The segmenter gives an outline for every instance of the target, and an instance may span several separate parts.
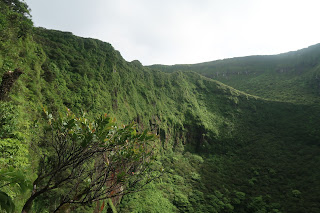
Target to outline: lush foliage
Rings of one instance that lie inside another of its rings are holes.
[[[320,63],[320,43],[304,49],[272,56],[252,56],[228,59],[221,60],[197,64],[191,65],[176,65],[172,66],[154,65],[150,67],[168,72],[179,71],[194,71],[210,78],[215,79],[242,91],[265,98],[273,100],[300,103],[319,103],[320,99]]]
[[[55,128],[46,129],[47,123],[41,119],[41,104],[47,107],[55,119],[67,107],[77,114],[87,113],[87,119],[99,123],[98,115],[107,112],[118,120],[114,126],[135,121],[138,132],[149,129],[160,137],[160,142],[153,143],[153,151],[159,151],[160,155],[152,166],[153,170],[165,169],[165,173],[142,191],[124,196],[117,208],[124,212],[319,212],[320,173],[317,169],[320,165],[319,153],[320,127],[318,97],[318,58],[319,47],[315,46],[299,52],[267,57],[252,57],[219,61],[196,65],[185,65],[161,68],[166,69],[167,73],[144,67],[137,61],[126,62],[110,44],[93,39],[78,38],[70,33],[34,28],[32,34],[27,33],[25,37],[19,37],[19,24],[10,24],[9,14],[20,13],[1,1],[1,22],[7,33],[0,42],[0,75],[19,66],[24,73],[15,84],[8,100],[0,103],[0,148],[1,152],[0,161],[3,174],[12,169],[18,174],[22,167],[26,182],[36,180],[35,173],[39,176],[50,173],[57,164],[57,153],[51,143],[49,132],[56,136],[61,131],[72,142],[68,128],[78,134],[76,127],[85,122],[84,135],[95,137],[94,125],[82,119],[64,118],[55,120]],[[1,191],[6,194],[7,207],[0,205],[10,211],[13,202],[17,211],[21,210],[33,188],[27,184],[26,193],[21,192],[20,181],[8,181],[10,176],[0,176]],[[57,198],[72,200],[67,196],[71,182],[48,193],[44,193],[34,200],[33,210],[39,212],[52,211],[61,203]],[[255,95],[262,96],[264,99],[244,93],[193,72],[198,72]],[[89,204],[84,208],[73,211],[90,212],[98,206],[98,202]],[[94,177],[80,185],[78,192],[90,185]],[[134,177],[131,172],[120,175],[120,180]],[[38,189],[47,185],[49,178],[44,178]],[[55,175],[50,185],[58,183],[60,176]],[[77,143],[86,142],[85,137],[78,137]],[[68,168],[61,176],[73,174]],[[64,208],[75,208],[65,203]],[[130,125],[119,130],[132,129]],[[114,168],[121,168],[120,164],[114,164]],[[58,149],[69,153],[68,149]]]
[[[56,207],[50,211],[56,211],[67,204],[87,204],[93,202],[123,195],[129,192],[133,187],[137,187],[145,184],[153,179],[150,169],[150,162],[153,154],[151,142],[155,139],[154,135],[148,134],[146,130],[142,133],[136,132],[133,123],[129,125],[118,128],[112,120],[106,114],[91,122],[84,117],[76,117],[72,112],[68,111],[67,115],[54,119],[51,114],[45,111],[49,119],[49,126],[45,130],[45,136],[40,141],[38,146],[40,149],[38,155],[40,156],[37,177],[33,183],[33,190],[23,209],[26,213],[30,211],[33,200],[46,193],[54,194]]]

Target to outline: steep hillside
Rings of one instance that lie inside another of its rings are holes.
[[[280,102],[262,99],[242,92],[217,81],[191,71],[166,73],[145,67],[138,61],[126,62],[110,44],[94,39],[76,37],[71,33],[35,28],[23,37],[19,37],[14,25],[5,28],[12,30],[11,40],[2,39],[0,53],[0,78],[9,70],[19,68],[24,71],[13,87],[9,96],[0,101],[0,150],[3,154],[0,158],[0,172],[6,168],[13,168],[15,172],[23,171],[25,179],[35,180],[36,163],[39,157],[35,151],[40,137],[45,133],[41,119],[42,105],[55,115],[63,112],[67,108],[78,114],[84,111],[92,118],[104,113],[108,113],[117,118],[119,124],[136,121],[139,130],[149,129],[161,137],[156,147],[160,151],[155,167],[162,167],[166,170],[163,175],[139,192],[124,196],[118,208],[122,212],[319,212],[320,183],[320,173],[317,169],[320,165],[320,128],[320,121],[315,115],[320,113],[319,106],[302,104],[295,102]],[[32,189],[22,193],[14,186],[1,184],[0,190],[10,195],[19,211]],[[35,201],[33,210],[39,212],[52,211],[59,198],[46,194]],[[95,204],[90,204],[73,211],[84,212],[92,212]],[[8,13],[18,13],[2,5]],[[268,60],[264,64],[268,66]]]
[[[166,66],[162,65],[153,65],[152,68],[162,70],[166,72],[172,72],[177,70],[184,71],[194,71],[210,78],[218,80],[239,90],[244,91],[250,94],[273,100],[294,102],[299,103],[319,103],[320,91],[320,43],[304,49],[282,54],[270,56],[252,56],[237,58],[227,59],[203,63],[198,64]]]

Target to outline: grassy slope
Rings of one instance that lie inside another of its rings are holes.
[[[175,72],[170,74],[151,70],[142,66],[138,61],[127,63],[111,45],[97,40],[80,38],[67,33],[42,29],[34,29],[34,36],[18,42],[7,42],[8,47],[14,48],[14,54],[7,54],[1,49],[1,74],[18,66],[24,69],[24,73],[14,87],[10,99],[5,104],[14,107],[13,112],[6,108],[1,109],[15,118],[10,120],[6,115],[5,120],[9,126],[13,121],[17,123],[13,132],[0,139],[1,145],[9,139],[17,140],[31,151],[32,141],[38,138],[32,134],[32,122],[39,116],[42,103],[55,113],[62,111],[66,106],[76,112],[86,111],[92,116],[107,112],[113,114],[120,122],[137,121],[140,128],[150,128],[160,135],[162,155],[158,158],[158,164],[164,166],[167,172],[161,179],[149,186],[147,190],[125,197],[120,207],[122,212],[175,212],[233,212],[315,212],[319,211],[319,186],[316,181],[320,178],[319,172],[313,169],[320,167],[319,150],[319,119],[314,118],[314,113],[320,112],[316,106],[308,106],[291,103],[283,103],[268,101],[245,94],[218,82],[207,78],[193,72]],[[36,160],[36,156],[28,156],[28,152],[21,153],[18,149],[10,154],[16,160],[12,162],[3,157],[3,165],[19,166],[19,157],[27,158],[31,161]],[[38,200],[37,208],[47,208],[51,204]],[[31,174],[32,168],[26,165]],[[5,151],[10,148],[3,146]],[[16,200],[24,199],[17,196]]]
[[[169,72],[177,70],[186,71],[194,71],[211,78],[215,79],[242,91],[265,98],[273,100],[294,102],[299,103],[319,103],[320,86],[320,43],[304,49],[287,53],[271,56],[252,56],[237,58],[227,59],[191,65],[176,65],[172,66],[156,65],[150,67]]]
[[[291,208],[292,211],[298,208],[292,190],[299,190],[304,198],[311,200],[317,197],[317,192],[302,186],[308,185],[308,181],[314,181],[319,177],[317,173],[310,175],[313,166],[319,165],[318,160],[308,162],[304,155],[315,155],[315,150],[319,150],[317,143],[317,120],[313,118],[313,110],[306,110],[299,105],[264,101],[245,94],[192,72],[183,73],[177,72],[170,74],[145,69],[136,61],[129,64],[123,60],[118,52],[114,51],[110,45],[94,40],[78,38],[66,33],[42,30],[36,32],[38,42],[42,43],[48,57],[45,63],[49,63],[46,73],[56,77],[50,83],[53,92],[56,86],[61,86],[57,92],[69,94],[53,98],[58,101],[60,97],[66,97],[71,102],[61,101],[74,110],[82,109],[92,112],[109,111],[123,122],[134,120],[138,121],[141,127],[152,128],[160,134],[164,151],[162,163],[170,172],[163,180],[166,186],[163,197],[181,211],[195,211],[202,202],[202,211],[210,211],[235,208],[239,210],[247,211],[258,208],[286,210]],[[197,169],[192,168],[192,163],[183,153],[184,148],[181,144],[185,144],[185,149],[192,153],[201,154],[205,160]],[[232,199],[239,191],[246,194],[240,204],[236,204]],[[98,42],[96,48],[90,50],[89,42]],[[301,174],[301,163],[304,164],[306,172]],[[56,82],[63,79],[67,82],[64,85]],[[157,187],[163,190],[163,184],[156,184]],[[214,175],[222,182],[214,181]],[[211,167],[216,167],[218,172],[214,172]],[[143,203],[139,208],[147,208]],[[280,178],[277,173],[284,173]],[[296,157],[296,161],[288,160]],[[305,125],[297,126],[298,122]],[[55,66],[55,71],[49,68]],[[312,208],[303,206],[300,208]],[[61,53],[60,57],[54,58]],[[147,195],[154,202],[153,198]],[[267,183],[272,183],[272,187]],[[172,155],[171,150],[175,151]]]

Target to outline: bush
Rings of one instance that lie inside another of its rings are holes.
[[[112,119],[106,114],[91,122],[85,116],[77,117],[68,110],[66,116],[62,115],[56,119],[50,114],[45,111],[48,118],[48,125],[46,129],[46,136],[41,141],[39,145],[41,148],[38,170],[38,176],[33,183],[34,189],[32,194],[25,204],[23,211],[30,212],[33,200],[49,192],[56,194],[55,199],[58,203],[57,207],[49,210],[56,211],[66,204],[79,204],[86,205],[98,200],[117,197],[130,192],[135,187],[141,187],[151,181],[155,176],[150,170],[151,161],[154,154],[152,147],[152,142],[156,139],[155,135],[151,134],[146,131],[142,133],[138,133],[135,129],[134,123],[121,127],[117,127]]]

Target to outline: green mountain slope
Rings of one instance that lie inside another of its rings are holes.
[[[3,154],[0,158],[0,168],[12,167],[17,170],[22,167],[27,179],[35,180],[36,161],[39,157],[35,151],[37,141],[44,133],[40,119],[43,104],[52,114],[58,114],[68,108],[77,114],[86,111],[91,118],[106,112],[117,118],[119,123],[136,121],[140,130],[149,129],[161,136],[157,148],[160,152],[156,164],[165,169],[165,174],[139,192],[125,196],[117,207],[122,212],[319,212],[320,183],[320,173],[317,169],[320,165],[320,131],[319,106],[315,104],[301,104],[297,101],[287,102],[280,102],[258,98],[191,71],[167,73],[144,67],[138,61],[126,62],[110,44],[94,39],[76,37],[70,33],[40,28],[35,28],[23,38],[17,36],[19,31],[14,31],[16,24],[5,28],[11,30],[10,39],[2,39],[0,53],[0,81],[7,70],[22,69],[23,73],[14,85],[9,96],[0,102],[0,150]],[[16,204],[16,209],[20,209],[31,190],[23,194],[16,187],[4,186],[0,190],[8,193]],[[35,201],[34,210],[38,212],[52,211],[57,198],[48,194]],[[77,210],[80,212],[92,212],[93,205]],[[15,12],[2,5],[3,11]],[[261,62],[268,66],[269,61]],[[261,63],[252,59],[254,64]],[[4,21],[9,19],[3,16]]]
[[[319,175],[304,172],[300,181],[299,166],[294,162],[288,161],[293,152],[314,153],[314,145],[317,151],[317,119],[313,118],[314,107],[302,108],[298,105],[265,101],[245,94],[192,72],[183,73],[177,72],[170,74],[149,70],[141,66],[137,61],[130,63],[124,61],[118,52],[114,51],[111,45],[94,40],[78,38],[68,33],[37,29],[35,38],[42,46],[48,57],[45,63],[49,67],[44,76],[54,76],[53,80],[49,81],[50,91],[43,90],[45,97],[53,96],[52,100],[59,100],[59,97],[66,97],[60,102],[75,111],[81,109],[92,112],[108,111],[124,122],[131,120],[137,121],[141,128],[151,128],[160,135],[164,155],[161,163],[173,173],[162,179],[168,188],[164,195],[171,194],[167,199],[181,211],[194,211],[198,205],[196,201],[189,201],[195,192],[204,194],[196,199],[204,203],[202,211],[213,211],[213,209],[232,208],[233,204],[232,198],[238,191],[249,195],[235,212],[243,208],[245,212],[250,209],[254,198],[261,196],[262,202],[274,204],[276,207],[265,205],[268,210],[277,209],[278,204],[280,209],[297,208],[293,200],[292,190],[298,190],[315,197],[312,192],[302,190],[300,186],[305,185],[305,175],[315,181]],[[185,151],[202,155],[206,163],[202,163],[199,170],[194,170],[184,155]],[[278,175],[273,178],[271,172],[284,171],[284,176],[293,173],[297,180],[286,179],[287,183],[280,182]],[[276,194],[269,195],[270,185],[262,186],[269,181],[275,185]],[[221,163],[217,170],[222,172],[212,173],[211,167],[217,163]],[[278,203],[283,193],[288,197],[284,203]],[[212,199],[225,200],[212,206]],[[234,176],[241,175],[237,184],[233,183]],[[90,49],[89,42],[97,43],[96,48]],[[176,180],[180,180],[181,189],[175,185]],[[257,192],[252,192],[250,188],[257,185]],[[186,161],[185,164],[177,165],[175,161]],[[303,153],[298,159],[298,161],[305,161]],[[220,182],[211,180],[215,175]],[[246,167],[245,172],[237,168]],[[188,166],[191,171],[183,172]],[[161,190],[163,184],[156,184]],[[220,198],[214,193],[222,193]],[[52,92],[61,92],[61,96]],[[230,188],[229,184],[236,185]],[[253,155],[250,160],[249,153]],[[302,126],[296,126],[302,122]],[[306,171],[312,171],[308,167]]]
[[[162,70],[168,72],[172,72],[177,70],[186,71],[194,71],[210,78],[215,79],[242,91],[265,98],[273,100],[294,102],[303,103],[319,103],[320,86],[320,43],[304,49],[282,54],[270,56],[252,56],[228,59],[221,60],[197,64],[168,66],[160,65],[153,65],[152,68]]]

